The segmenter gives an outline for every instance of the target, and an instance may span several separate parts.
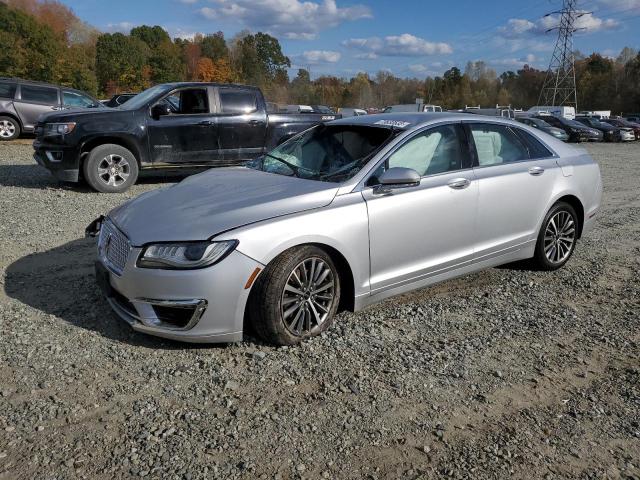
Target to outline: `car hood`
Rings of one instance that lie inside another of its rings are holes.
[[[152,242],[205,240],[225,231],[263,220],[325,206],[331,203],[338,190],[339,184],[308,180],[273,174],[241,167],[214,169],[192,176],[173,186],[145,193],[112,210],[108,215],[129,238],[133,245],[138,246]]]
[[[555,127],[545,127],[545,129],[548,133],[556,135],[566,136],[567,135],[565,131],[562,129]]]
[[[90,117],[101,116],[102,119],[104,115],[122,115],[122,111],[107,107],[98,107],[94,108],[73,108],[45,113],[40,117],[40,121],[47,122],[68,122],[75,121],[84,117]]]

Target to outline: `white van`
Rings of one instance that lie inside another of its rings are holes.
[[[530,115],[534,115],[542,113],[547,113],[558,117],[562,117],[569,120],[574,120],[576,115],[575,108],[571,106],[534,106],[528,110]]]

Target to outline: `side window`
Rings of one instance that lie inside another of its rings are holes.
[[[529,159],[529,153],[525,145],[511,129],[505,126],[492,124],[471,124],[470,126],[478,157],[478,162],[480,166],[489,166]]]
[[[387,168],[402,167],[414,169],[422,176],[432,175],[462,169],[464,154],[459,135],[459,127],[455,125],[446,125],[430,129],[415,136],[410,139],[390,156],[386,162]]]
[[[53,88],[43,87],[23,84],[21,87],[21,99],[24,101],[52,105],[58,105],[58,90]]]
[[[517,134],[527,146],[529,153],[529,159],[535,159],[548,158],[554,156],[553,152],[546,147],[543,143],[532,134],[521,129],[513,129]]]
[[[16,84],[14,83],[0,82],[0,98],[4,98],[13,99],[16,89]]]
[[[221,106],[221,112],[225,114],[246,114],[256,111],[257,107],[257,100],[254,91],[228,88],[219,88],[219,94]]]
[[[64,106],[75,107],[89,107],[95,103],[93,99],[84,95],[74,92],[67,91],[63,91],[63,102]]]
[[[195,114],[210,113],[207,90],[202,88],[198,88],[196,89],[191,89],[179,90],[164,98],[161,102],[168,106],[172,113],[173,114]]]

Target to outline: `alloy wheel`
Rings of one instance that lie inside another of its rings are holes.
[[[553,215],[549,220],[546,227],[544,237],[544,250],[546,258],[553,264],[557,264],[561,263],[567,259],[571,253],[576,237],[575,223],[572,215],[567,210],[560,210]]]
[[[4,121],[0,121],[0,137],[6,138],[10,138],[11,137],[15,134],[16,130],[16,126],[11,122],[7,120],[2,120]]]
[[[332,269],[325,261],[317,257],[312,257],[304,260],[295,267],[288,278],[283,291],[281,301],[281,313],[283,321],[290,333],[296,336],[305,336],[319,329],[328,318],[335,299],[335,281]]]
[[[107,185],[112,186],[118,186],[125,183],[131,172],[131,168],[128,161],[122,156],[115,154],[110,154],[101,160],[98,165],[98,178]]]

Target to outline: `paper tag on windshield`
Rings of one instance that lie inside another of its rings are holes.
[[[403,128],[411,124],[409,122],[394,120],[380,120],[376,122],[375,123],[375,124],[380,125],[390,126],[394,127]]]

